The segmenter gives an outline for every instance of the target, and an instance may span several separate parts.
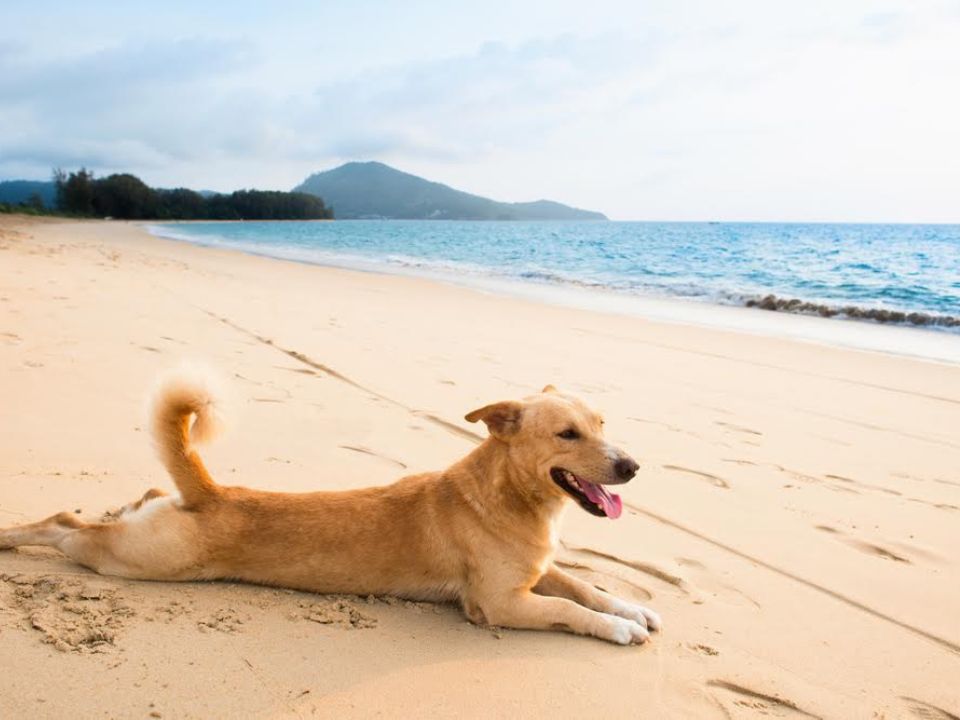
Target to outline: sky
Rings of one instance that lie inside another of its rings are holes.
[[[0,179],[48,179],[53,167],[92,169],[97,175],[131,171],[153,186],[229,191],[240,188],[291,189],[310,174],[353,160],[377,160],[463,190],[509,202],[548,198],[624,220],[727,220],[885,222],[960,222],[960,0],[897,0],[615,1],[353,2],[127,2],[5,2],[0,19]]]

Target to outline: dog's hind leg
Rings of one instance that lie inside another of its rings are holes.
[[[87,523],[70,512],[63,512],[39,522],[7,529],[0,531],[0,549],[6,549],[22,546],[48,546],[56,548],[78,563],[99,572],[104,572],[107,566],[114,570],[113,574],[126,575],[122,571],[117,573],[111,550],[110,536],[116,534],[114,529],[119,527],[119,523]]]
[[[521,629],[564,630],[578,634],[592,636],[623,645],[644,643],[649,637],[646,627],[632,620],[592,610],[566,598],[542,596],[529,591],[519,590],[476,601],[469,600],[463,604],[468,608],[475,608],[474,612],[467,611],[471,618],[482,616],[489,624]]]
[[[87,523],[70,513],[60,513],[40,522],[0,530],[0,550],[29,544],[55,547],[75,562],[102,574],[141,579],[178,580],[202,577],[196,522],[176,506],[174,498],[155,500],[111,523]]]
[[[8,549],[25,545],[56,546],[66,534],[77,529],[88,525],[71,513],[63,512],[41,521],[19,526],[0,529],[0,549]]]
[[[650,630],[657,631],[661,628],[661,619],[656,612],[640,605],[628,602],[596,588],[588,583],[565,572],[552,564],[534,588],[534,592],[549,596],[564,597],[593,610],[626,618],[637,622]]]

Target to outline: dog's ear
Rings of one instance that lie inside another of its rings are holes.
[[[552,384],[548,384],[542,389],[541,393],[556,393],[558,392],[557,388],[553,385]]]
[[[504,401],[482,407],[469,413],[464,418],[471,423],[481,420],[486,424],[491,434],[499,439],[504,440],[515,434],[520,429],[523,413],[523,404],[516,401]]]

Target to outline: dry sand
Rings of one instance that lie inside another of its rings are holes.
[[[234,421],[230,432],[204,454],[219,482],[293,491],[384,484],[405,473],[442,467],[469,450],[481,429],[462,422],[463,413],[489,401],[523,396],[550,382],[582,396],[606,413],[608,434],[643,463],[641,473],[622,493],[628,509],[616,523],[569,509],[560,560],[585,579],[658,609],[666,629],[647,646],[625,648],[563,634],[484,629],[468,625],[457,608],[374,599],[333,598],[233,584],[155,584],[95,576],[45,549],[0,552],[0,717],[650,717],[957,718],[960,705],[960,366],[539,305],[426,281],[298,265],[160,240],[121,223],[61,223],[0,216],[0,523],[14,525],[68,509],[94,519],[154,486],[170,488],[143,428],[145,398],[156,375],[182,358],[202,358],[230,380]]]

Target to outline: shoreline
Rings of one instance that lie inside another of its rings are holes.
[[[406,265],[335,252],[307,252],[291,248],[264,248],[253,243],[208,241],[201,238],[155,232],[154,228],[165,223],[136,221],[132,223],[153,237],[200,247],[237,252],[266,259],[348,271],[414,278],[528,301],[622,316],[639,317],[658,322],[695,326],[899,356],[950,364],[960,364],[960,334],[943,328],[895,323],[885,323],[842,316],[826,318],[813,314],[768,309],[751,299],[740,305],[674,297],[647,296],[597,287],[520,280],[492,275],[474,275],[420,266]]]

